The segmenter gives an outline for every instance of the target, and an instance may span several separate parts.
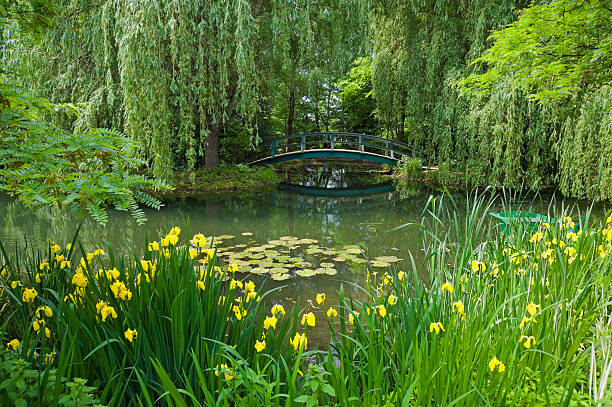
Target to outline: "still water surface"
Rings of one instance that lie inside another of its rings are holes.
[[[79,236],[81,243],[89,250],[109,243],[115,251],[130,253],[133,247],[143,245],[148,232],[153,239],[158,239],[176,225],[189,234],[202,233],[207,236],[232,235],[236,237],[225,240],[221,246],[260,245],[284,237],[295,237],[299,239],[315,239],[322,248],[341,249],[349,245],[360,245],[368,257],[395,256],[403,260],[394,264],[396,270],[408,269],[410,254],[418,261],[422,256],[419,228],[425,207],[430,197],[442,195],[441,190],[424,184],[408,184],[398,188],[386,178],[376,173],[367,172],[362,168],[356,172],[343,167],[314,165],[298,171],[290,167],[284,170],[285,180],[280,186],[250,193],[226,193],[174,198],[159,211],[145,210],[149,221],[144,225],[137,225],[128,214],[111,210],[109,222],[102,227],[90,219],[84,219]],[[266,275],[245,276],[263,284],[265,289],[280,287],[268,300],[289,305],[299,300],[300,305],[316,312],[319,322],[324,319],[324,309],[318,309],[314,300],[316,293],[325,292],[328,298],[326,306],[334,305],[334,296],[342,283],[346,296],[362,297],[359,287],[365,283],[365,265],[333,261],[334,255],[307,255],[303,249],[286,254],[302,257],[316,268],[323,262],[334,262],[337,274],[332,276],[318,274],[312,277],[298,277],[292,269],[290,279],[283,281],[273,281]],[[0,195],[0,238],[7,249],[17,245],[31,244],[38,248],[45,247],[50,239],[64,245],[71,241],[81,219],[74,213],[47,208],[31,211],[8,197]],[[326,330],[316,330],[311,341],[315,344],[326,340]],[[391,229],[403,224],[413,224],[398,230]],[[459,193],[457,199],[462,200],[465,194]]]

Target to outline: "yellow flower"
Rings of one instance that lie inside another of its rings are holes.
[[[311,312],[308,313],[303,315],[301,323],[303,325],[307,324],[309,326],[314,327],[315,325],[315,315]]]
[[[88,284],[88,280],[83,273],[75,273],[75,274],[72,279],[72,284],[73,284],[79,287],[85,288]]]
[[[215,367],[215,376],[219,376],[220,371],[224,373],[224,376],[227,381],[231,381],[234,377],[234,372],[230,369],[229,368],[227,364],[222,364],[220,365],[221,369],[219,369],[219,365]]]
[[[61,248],[58,244],[54,243],[51,247],[51,251],[54,253],[56,253],[61,250]]]
[[[103,323],[109,315],[113,318],[117,318],[117,316],[116,312],[113,307],[108,304],[107,302],[103,301],[99,301],[96,305],[97,312],[101,314]]]
[[[283,306],[279,304],[275,304],[271,309],[271,313],[275,316],[279,314],[280,313],[282,313],[282,315],[285,315],[285,311]]]
[[[235,289],[236,287],[243,288],[243,283],[240,281],[232,279],[230,283],[230,289]]]
[[[497,367],[499,373],[506,371],[505,370],[505,365],[499,360],[494,356],[489,363],[489,368],[492,373]]]
[[[442,285],[441,290],[443,292],[447,291],[452,294],[454,289],[453,290],[453,286],[447,281]]]
[[[190,247],[189,250],[189,254],[191,259],[193,259],[197,257],[198,255],[198,250]]]
[[[390,277],[387,275],[385,275],[383,279],[383,283],[384,285],[388,285],[390,282]]]
[[[307,338],[305,334],[299,335],[301,334],[296,333],[293,339],[290,340],[290,344],[293,346],[295,351],[302,349],[306,350],[307,346]]]
[[[398,299],[396,295],[391,294],[388,299],[388,302],[391,306],[396,304]]]
[[[39,266],[39,268],[42,272],[43,269],[49,269],[49,264],[47,259],[43,259]]]
[[[61,261],[60,266],[61,269],[68,268],[70,268],[71,264],[70,261],[66,260],[62,260],[64,261]]]
[[[94,255],[99,255],[101,256],[105,254],[105,253],[103,249],[97,249],[94,251]]]
[[[519,342],[523,342],[524,339],[525,341],[523,345],[528,349],[532,347],[530,346],[536,345],[536,341],[534,337],[532,336],[528,336],[522,335],[519,340]]]
[[[169,235],[176,236],[178,236],[181,232],[181,230],[177,225],[170,230]]]
[[[263,341],[256,341],[255,344],[255,349],[256,349],[258,353],[264,350],[266,346],[266,344],[265,340],[261,340]]]
[[[35,278],[36,283],[40,284],[42,281],[42,280],[39,273],[36,273]]]
[[[326,297],[325,293],[321,293],[316,295],[316,300],[319,305],[323,303],[325,301]]]
[[[239,306],[235,305],[232,308],[233,311],[238,321],[239,321],[242,319],[243,315]]]
[[[268,330],[270,328],[275,329],[277,321],[277,319],[275,316],[269,317],[267,315],[264,321],[264,329]]]
[[[166,236],[167,241],[172,245],[174,246],[175,245],[178,243],[178,235],[170,234]]]
[[[437,335],[440,331],[445,332],[445,330],[441,322],[433,322],[435,323],[431,323],[429,328],[429,332],[431,332],[435,331],[435,332]]]
[[[38,292],[33,288],[29,289],[25,289],[23,292],[22,299],[23,302],[33,302],[34,300],[38,294]]]
[[[378,313],[380,316],[380,317],[384,318],[386,316],[387,312],[386,307],[383,305],[378,305],[375,309]]]
[[[474,272],[481,271],[483,272],[486,271],[486,266],[483,262],[476,260],[472,260],[471,263],[471,267]]]
[[[331,318],[332,317],[337,317],[338,314],[336,310],[332,307],[330,307],[327,312],[327,316]]]
[[[11,282],[11,287],[12,289],[16,289],[17,286],[22,287],[22,285],[20,281],[18,280],[16,280]]]
[[[234,263],[233,263],[228,266],[228,271],[234,273],[238,271],[238,265]],[[209,259],[212,258],[212,254],[211,256],[207,256]],[[213,254],[214,256],[214,253]]]
[[[354,319],[357,318],[358,318],[359,314],[355,312],[354,311],[354,316],[352,311],[349,315],[349,322],[350,324],[354,324]]]
[[[164,256],[166,260],[170,259],[171,255],[170,251],[168,249],[164,249],[163,252]]]
[[[520,329],[522,329],[525,324],[533,321],[534,322],[538,322],[533,318],[523,317],[521,322],[519,326]]]
[[[198,280],[197,283],[198,288],[202,290],[203,292],[205,289],[205,285],[203,281],[202,280]]]
[[[529,303],[526,308],[529,313],[533,318],[537,312],[537,308],[540,308],[540,305],[537,305],[533,303]]]
[[[135,340],[137,336],[137,330],[133,329],[133,330],[128,328],[124,333],[125,338],[131,342],[133,342],[134,338]]]
[[[127,300],[131,299],[132,295],[131,291],[127,289],[124,283],[120,281],[115,281],[110,287],[116,299]]]
[[[250,279],[248,283],[245,283],[244,288],[245,292],[249,292],[251,293],[255,292],[255,285]]]
[[[537,232],[530,238],[530,242],[533,243],[537,243],[541,241],[544,236],[543,233],[539,232]]]
[[[457,302],[453,302],[453,311],[457,310],[456,311],[461,315],[464,314],[464,304],[461,302],[463,301],[455,301]]]
[[[42,306],[37,308],[35,314],[37,319],[38,318],[42,318],[43,317],[39,314],[44,314],[47,318],[51,318],[53,314],[52,309],[48,306]]]
[[[20,345],[20,341],[17,339],[13,339],[7,343],[7,349],[8,351],[11,346],[13,349],[13,351],[16,351]]]
[[[397,276],[398,276],[398,280],[401,281],[403,280],[405,273],[402,271],[400,271]]]
[[[206,237],[204,237],[204,235],[200,233],[196,233],[198,234],[193,235],[193,239],[191,239],[191,244],[195,246],[196,247],[206,247]]]

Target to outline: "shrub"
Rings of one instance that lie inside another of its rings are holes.
[[[422,163],[420,159],[416,158],[411,158],[406,155],[402,156],[395,169],[395,173],[405,177],[412,178],[418,178],[423,176],[422,168]]]

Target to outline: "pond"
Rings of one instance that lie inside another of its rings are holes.
[[[111,210],[109,222],[103,227],[88,219],[84,219],[79,236],[82,243],[88,250],[110,244],[114,250],[129,254],[132,248],[144,244],[148,232],[153,240],[164,236],[173,225],[181,227],[183,239],[197,233],[218,237],[221,258],[240,264],[243,277],[264,285],[264,290],[278,288],[266,301],[283,303],[286,307],[297,302],[315,313],[318,321],[323,322],[325,310],[337,301],[335,297],[342,283],[346,296],[361,297],[367,273],[363,258],[385,257],[377,259],[382,270],[389,266],[397,271],[410,269],[411,255],[418,264],[422,257],[422,238],[419,227],[428,200],[443,193],[440,188],[414,183],[397,186],[387,177],[366,166],[340,164],[313,164],[303,167],[287,166],[282,169],[284,180],[279,186],[251,193],[225,193],[173,198],[160,211],[146,210],[149,221],[144,225],[138,225],[125,213]],[[31,211],[6,196],[0,196],[0,238],[7,249],[17,245],[30,244],[37,248],[44,247],[50,239],[64,245],[71,241],[80,221],[73,213],[48,208]],[[310,340],[313,344],[325,342],[328,329],[317,329]],[[326,293],[325,309],[315,302],[316,293]],[[465,193],[457,193],[457,199],[465,201]],[[398,230],[393,229],[403,224],[412,224]]]

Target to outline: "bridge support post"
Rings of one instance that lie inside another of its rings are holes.
[[[387,141],[389,140],[385,141],[385,155],[386,157],[389,153],[389,141]]]
[[[394,150],[393,141],[391,141],[390,157],[393,159],[394,159]]]
[[[275,157],[275,154],[277,146],[277,140],[274,140],[272,144],[272,148],[271,155],[272,158]]]
[[[331,150],[334,150],[334,135],[332,134],[330,135],[331,139]]]
[[[305,137],[303,134],[301,137],[301,152],[304,152],[305,150]]]
[[[364,138],[365,137],[361,136],[359,138],[359,148],[361,153],[365,152],[364,151]]]

